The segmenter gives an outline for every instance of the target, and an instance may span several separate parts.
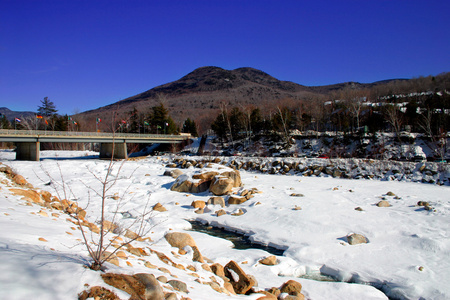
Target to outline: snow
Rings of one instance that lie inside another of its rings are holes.
[[[174,256],[171,252],[177,252],[163,238],[168,231],[182,231],[191,234],[202,254],[213,261],[224,265],[231,260],[237,261],[243,270],[257,279],[259,290],[278,286],[290,279],[298,280],[303,286],[303,292],[307,299],[401,299],[450,299],[450,288],[446,282],[450,279],[449,186],[399,181],[361,180],[262,174],[240,170],[244,189],[255,188],[262,192],[240,205],[231,205],[223,208],[228,214],[218,217],[214,213],[222,207],[209,206],[203,214],[196,214],[190,205],[193,200],[207,201],[212,195],[207,192],[195,195],[170,191],[170,187],[176,180],[163,174],[170,157],[160,156],[115,163],[117,181],[108,192],[106,216],[120,225],[138,231],[133,219],[142,213],[146,205],[151,207],[159,202],[166,208],[166,212],[152,212],[146,221],[153,242],[144,246],[162,252],[178,263],[195,266],[202,281],[208,281],[212,274],[202,269],[200,263],[192,262],[192,249],[188,249],[188,255]],[[25,205],[25,201],[10,192],[5,173],[0,174],[0,299],[76,299],[77,295],[86,288],[85,284],[107,286],[96,272],[84,267],[89,260],[88,252],[79,241],[81,234],[63,213],[48,210],[49,217],[37,214],[43,207]],[[0,161],[24,177],[37,189],[45,190],[64,198],[60,185],[62,176],[72,192],[67,198],[86,208],[88,218],[92,223],[100,217],[100,203],[93,191],[101,188],[96,177],[104,178],[109,161],[97,159],[99,153],[82,151],[41,151],[41,162],[14,161],[14,153],[1,151]],[[279,264],[274,266],[261,265],[257,261],[271,254],[259,249],[236,250],[231,242],[199,232],[190,231],[191,225],[185,220],[198,220],[246,234],[253,241],[285,249],[283,256],[277,256]],[[215,292],[207,285],[200,284],[187,272],[162,263],[154,254],[150,254],[150,263],[167,269],[188,285],[189,294],[177,292],[179,300],[183,296],[193,299],[257,299],[258,295],[242,296],[229,296]],[[138,258],[129,257],[130,266],[120,260],[120,268],[107,263],[108,271],[131,274],[143,272],[171,277],[160,270],[146,268]],[[361,233],[370,241],[366,244],[348,245],[346,236],[352,233]],[[326,282],[300,278],[305,275],[312,276],[321,273],[329,275],[343,282]],[[428,201],[434,210],[427,210],[416,205],[418,201]],[[375,206],[382,198],[390,202],[390,207]],[[231,216],[239,207],[246,213],[241,216]],[[189,175],[199,170],[191,167],[182,171]],[[124,299],[130,297],[125,293],[110,287]],[[123,200],[113,200],[113,195],[118,195]],[[293,193],[305,195],[293,198]],[[387,196],[389,190],[396,196]],[[60,213],[58,217],[52,216],[54,212]]]

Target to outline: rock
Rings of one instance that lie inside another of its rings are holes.
[[[153,206],[153,210],[156,211],[163,212],[168,210],[160,203],[158,203]]]
[[[237,295],[236,294],[234,290],[233,285],[228,281],[224,281],[224,284],[223,285],[225,289],[226,290],[233,295]]]
[[[389,202],[385,200],[382,200],[380,201],[376,204],[378,207],[389,207],[391,206]]]
[[[171,187],[170,189],[173,191],[191,193],[199,193],[207,191],[210,185],[210,181],[192,180],[194,179],[189,178],[189,176],[185,174],[179,176]]]
[[[165,298],[165,300],[178,300],[177,294],[172,292],[170,293],[166,293]]]
[[[211,272],[212,272],[212,271],[209,265],[205,263],[200,266],[206,271]]]
[[[144,295],[144,299],[153,300],[160,300],[165,299],[163,290],[153,274],[139,273],[134,275],[134,277],[140,281],[144,286],[145,288]]]
[[[230,178],[225,177],[221,176],[216,176],[211,184],[210,188],[210,192],[217,196],[225,195],[231,192],[233,187],[234,187],[234,181]]]
[[[221,205],[219,206],[223,207],[225,206],[225,202],[223,197],[217,196],[213,197],[212,197],[208,199],[207,204],[210,205]]]
[[[249,192],[249,190],[245,189],[241,191],[240,195],[243,197],[245,197]]]
[[[170,285],[176,290],[179,291],[186,293],[190,292],[188,291],[186,283],[176,280],[171,280],[167,282]]]
[[[247,199],[248,198],[239,196],[231,195],[230,196],[228,199],[228,204],[231,205],[238,205],[243,203],[247,201]]]
[[[166,176],[171,176],[171,177],[176,179],[177,178],[181,175],[184,174],[182,170],[178,169],[173,169],[175,170],[166,170],[163,175]]]
[[[286,282],[281,286],[280,291],[282,293],[287,293],[287,294],[296,296],[300,294],[301,294],[302,285],[298,282],[293,280],[290,280]]]
[[[208,171],[206,172],[195,174],[191,177],[194,179],[200,179],[202,181],[207,181],[211,182],[214,178],[215,176],[219,175],[219,172],[213,171]]]
[[[270,266],[275,265],[277,264],[277,260],[276,256],[272,255],[273,256],[269,256],[263,259],[259,260],[259,264],[260,263],[264,265],[268,265]]]
[[[130,239],[134,240],[139,239],[140,236],[136,233],[128,229],[126,229],[124,236]]]
[[[165,235],[165,238],[169,244],[173,247],[178,247],[176,248],[182,249],[187,246],[193,247],[197,245],[196,244],[193,238],[189,234],[180,232],[170,232]]]
[[[397,196],[392,192],[390,191],[385,194],[388,196]]]
[[[230,214],[233,216],[240,216],[244,214],[244,211],[242,209],[238,209],[238,211],[234,213]]]
[[[107,232],[114,232],[114,230],[116,230],[118,226],[111,222],[107,220],[104,220],[103,223],[103,230]]]
[[[354,233],[348,236],[347,235],[347,240],[350,245],[354,245],[359,244],[366,243],[368,242],[365,236],[358,234]]]
[[[430,206],[429,202],[424,201],[420,201],[416,204],[419,206],[427,207],[431,207]]]
[[[304,195],[300,193],[293,193],[291,194],[290,195],[290,196],[295,197],[304,197]]]
[[[52,201],[52,196],[50,192],[46,191],[40,191],[39,193],[44,201],[47,203],[51,203]]]
[[[97,286],[95,286],[90,288],[90,289],[86,291],[86,290],[78,294],[78,300],[97,299],[120,300],[120,299],[116,294],[109,290],[103,287]]]
[[[103,260],[110,263],[115,264],[113,265],[119,266],[119,261],[116,255],[108,251],[103,251],[101,255],[101,260]]]
[[[197,213],[195,214],[203,214],[204,213],[204,209],[203,208],[199,208],[193,212]]]
[[[33,190],[28,190],[12,188],[8,190],[13,193],[15,195],[22,196],[24,200],[41,205],[45,204],[41,197],[40,194]]]
[[[224,267],[225,276],[229,279],[232,286],[236,294],[244,294],[248,292],[256,283],[253,278],[247,275],[239,266],[236,262],[231,261]]]
[[[191,205],[194,208],[201,208],[201,209],[205,208],[206,204],[204,201],[198,200],[196,200],[192,202]]]
[[[158,282],[152,274],[138,273],[140,274],[132,275],[107,273],[105,274],[101,274],[102,279],[108,284],[117,288],[131,295],[131,299],[144,299],[148,300],[152,299],[159,300],[164,300],[164,294],[162,289]],[[97,298],[100,299],[110,299],[108,298]]]
[[[363,211],[364,210],[360,207],[356,207],[355,210],[359,211]]]
[[[217,263],[215,263],[210,266],[212,272],[216,275],[220,277],[225,277],[224,268],[221,264]]]
[[[218,216],[217,217],[224,215],[226,215],[226,211],[222,209],[217,211],[214,213]]]
[[[13,179],[16,184],[19,185],[26,185],[27,183],[26,179],[23,176],[19,175],[15,175]]]

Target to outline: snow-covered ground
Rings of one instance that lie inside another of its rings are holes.
[[[126,161],[123,165],[116,183],[108,193],[123,197],[122,203],[108,197],[107,218],[112,219],[118,207],[117,223],[128,226],[136,216],[144,210],[146,204],[152,206],[159,202],[166,208],[165,212],[152,212],[147,222],[151,229],[148,235],[154,241],[146,246],[162,253],[186,266],[196,264],[187,255],[177,257],[171,254],[174,250],[163,237],[168,231],[187,231],[193,236],[202,254],[215,262],[224,265],[231,260],[238,262],[245,272],[254,276],[258,282],[257,290],[278,287],[289,279],[295,279],[303,285],[303,292],[308,299],[385,299],[389,296],[394,299],[449,299],[450,255],[449,223],[450,219],[449,187],[409,182],[337,179],[330,177],[310,177],[260,174],[240,170],[244,189],[255,188],[262,192],[240,205],[225,206],[227,214],[219,217],[214,213],[222,207],[209,206],[203,214],[196,214],[190,205],[193,200],[207,200],[212,196],[208,192],[197,194],[180,193],[169,190],[174,178],[163,176],[167,157],[148,157],[143,159]],[[0,299],[76,299],[76,295],[86,288],[84,284],[105,286],[98,273],[83,267],[89,258],[85,249],[79,242],[80,233],[64,214],[46,217],[38,213],[43,207],[24,205],[24,201],[11,193],[5,175],[0,173],[0,291]],[[102,177],[106,174],[108,161],[95,159],[96,153],[42,151],[40,162],[14,161],[14,153],[3,151],[0,155],[0,161],[25,177],[35,188],[49,191],[56,196],[55,188],[63,175],[64,183],[74,192],[69,198],[85,208],[92,223],[99,216],[100,206],[97,199],[89,189],[99,190],[95,176]],[[279,264],[272,266],[261,265],[258,260],[271,254],[257,249],[233,250],[231,242],[197,232],[188,231],[191,226],[185,219],[198,220],[247,234],[254,241],[286,249],[283,256],[278,257]],[[193,299],[258,299],[257,295],[243,296],[229,296],[215,292],[207,285],[200,284],[185,271],[165,265],[152,254],[150,258],[152,264],[169,269],[176,278],[188,284],[189,294],[177,292],[179,299],[183,296]],[[130,257],[127,261],[120,261],[120,267],[108,264],[109,271],[132,274],[142,272],[171,277],[159,269],[148,269],[139,258]],[[319,272],[333,276],[343,282],[323,282],[301,278]],[[366,244],[349,245],[346,236],[352,233],[363,234],[370,241]],[[197,272],[203,281],[212,275],[200,267]],[[433,209],[427,210],[416,205],[418,201],[428,201]],[[391,207],[375,206],[382,199],[389,200]],[[189,168],[182,171],[191,175],[199,169]],[[240,216],[231,216],[239,208],[245,212]],[[120,296],[127,300],[127,294],[119,291]],[[390,191],[396,196],[387,196]],[[117,161],[116,169],[122,165]]]

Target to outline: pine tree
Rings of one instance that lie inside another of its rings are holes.
[[[57,111],[56,108],[56,107],[53,102],[48,99],[48,97],[44,97],[44,99],[40,101],[42,105],[40,106],[38,106],[38,113],[43,116],[49,117],[55,115]]]
[[[189,133],[193,136],[198,136],[197,127],[195,121],[194,121],[189,118],[187,119],[186,119],[183,125],[182,132],[185,133]]]

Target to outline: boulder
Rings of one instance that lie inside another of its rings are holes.
[[[231,195],[228,199],[228,204],[233,205],[238,205],[243,203],[247,201],[247,198],[245,197]]]
[[[196,200],[192,202],[191,205],[194,208],[201,208],[201,209],[205,208],[206,204],[204,201],[198,200]]]
[[[37,204],[42,205],[44,204],[44,200],[42,200],[41,195],[35,191],[33,190],[28,190],[12,188],[8,190],[13,193],[15,195],[22,196],[24,200],[29,201],[27,202],[32,202]]]
[[[219,172],[215,171],[208,171],[206,172],[195,174],[191,177],[194,179],[199,179],[203,181],[212,181],[216,175],[219,175]]]
[[[225,277],[224,268],[221,264],[217,263],[215,263],[210,266],[210,267],[213,273],[218,276],[222,278]]]
[[[240,216],[244,214],[245,213],[242,209],[238,209],[238,210],[230,215],[235,216]]]
[[[211,184],[210,188],[210,192],[217,196],[225,195],[231,192],[233,187],[234,187],[234,183],[233,179],[226,177],[220,176],[216,176]]]
[[[194,240],[190,235],[186,233],[176,232],[170,232],[165,235],[165,238],[169,244],[173,247],[176,247],[180,249],[180,250],[187,246],[190,246],[193,250],[193,261],[204,262],[203,258]]]
[[[78,294],[78,300],[97,299],[120,300],[120,299],[116,294],[109,290],[103,287],[98,286],[94,286],[87,290],[86,290]]]
[[[180,232],[170,232],[165,235],[165,238],[169,244],[173,247],[178,247],[176,248],[182,249],[187,246],[193,247],[197,245],[196,244],[193,238],[189,234]]]
[[[219,206],[223,207],[225,206],[225,202],[223,197],[217,196],[213,197],[212,197],[208,199],[207,204],[210,205],[221,205]]]
[[[179,169],[175,169],[173,170],[166,170],[163,175],[166,176],[171,176],[171,177],[176,179],[177,178],[181,175],[184,174],[182,173],[184,172]]]
[[[186,293],[190,292],[188,291],[186,283],[183,282],[178,280],[169,280],[167,283],[172,286],[175,290],[180,291]]]
[[[133,276],[140,281],[144,286],[145,287],[144,294],[145,299],[149,299],[155,300],[164,299],[164,293],[159,283],[153,274],[142,273],[138,273]]]
[[[223,215],[226,215],[226,211],[222,209],[219,210],[215,212],[215,213],[217,217],[219,217]]]
[[[173,191],[191,193],[200,193],[205,191],[209,189],[210,183],[209,181],[194,180],[189,177],[188,175],[184,174],[179,176],[171,187],[170,189]]]
[[[376,204],[378,207],[389,207],[391,206],[389,202],[385,200],[382,200],[380,201]]]
[[[359,244],[366,243],[368,242],[365,236],[360,234],[353,233],[353,234],[347,236],[347,240],[350,245],[354,245]]]
[[[18,185],[26,185],[27,183],[26,179],[23,176],[19,175],[15,175],[14,178],[14,182]]]
[[[164,300],[164,293],[159,283],[154,276],[155,275],[149,274],[141,273],[133,275],[106,273],[101,275],[102,279],[108,284],[117,288],[131,295],[131,299],[144,299],[148,300],[152,299],[157,300]]]
[[[287,293],[287,294],[296,296],[300,294],[301,294],[302,285],[298,282],[293,280],[290,280],[286,282],[281,286],[280,291],[282,293]]]
[[[229,279],[232,286],[236,294],[244,294],[248,292],[256,283],[252,277],[247,275],[239,266],[236,262],[230,261],[224,268],[225,276]]]

